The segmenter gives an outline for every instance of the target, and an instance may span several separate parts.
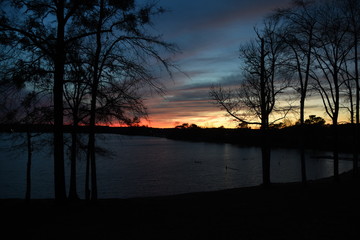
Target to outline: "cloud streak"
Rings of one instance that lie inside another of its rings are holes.
[[[173,127],[178,123],[188,122],[198,124],[202,126],[236,126],[210,101],[209,90],[212,84],[220,82],[225,86],[233,86],[240,81],[240,61],[238,57],[238,51],[241,44],[255,36],[253,28],[256,23],[261,24],[261,19],[274,8],[287,6],[291,0],[226,0],[222,1],[214,0],[158,0],[159,5],[170,11],[154,21],[154,28],[163,34],[163,38],[167,41],[177,43],[182,52],[174,57],[175,62],[187,76],[175,72],[173,81],[164,81],[167,91],[164,97],[151,97],[146,102],[149,110],[150,126],[157,127]]]

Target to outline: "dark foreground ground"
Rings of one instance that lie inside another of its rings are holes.
[[[278,239],[360,239],[360,181],[352,179],[351,174],[345,174],[340,177],[341,182],[335,184],[331,178],[309,183],[306,189],[297,183],[291,184],[277,184],[267,189],[260,187],[254,187],[204,193],[197,193],[165,197],[130,199],[121,200],[117,199],[101,200],[94,202],[77,201],[60,204],[56,203],[52,200],[34,200],[27,204],[22,200],[0,200],[2,239]]]

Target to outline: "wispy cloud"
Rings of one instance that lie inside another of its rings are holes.
[[[189,122],[204,125],[216,126],[229,124],[229,120],[224,115],[212,102],[209,96],[210,86],[215,83],[220,83],[224,86],[233,86],[240,81],[240,72],[238,54],[239,47],[242,41],[247,41],[254,36],[253,28],[256,23],[260,23],[261,19],[274,8],[286,6],[291,0],[226,0],[222,1],[214,0],[158,0],[159,4],[170,11],[154,22],[154,28],[163,34],[165,40],[178,44],[182,52],[173,58],[185,74],[175,73],[173,82],[164,78],[167,91],[164,97],[153,97],[148,99],[147,103],[150,114],[151,125],[173,127],[176,122]]]

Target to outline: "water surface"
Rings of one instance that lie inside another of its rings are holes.
[[[97,134],[97,142],[99,146],[107,149],[107,153],[98,154],[97,161],[98,184],[99,198],[123,198],[177,194],[181,193],[216,190],[258,185],[262,183],[261,152],[260,148],[252,147],[239,147],[235,145],[195,142],[176,141],[163,138],[139,136],[129,136],[110,134]],[[24,138],[14,139],[7,134],[0,134],[0,198],[23,198],[25,194],[26,166],[27,156],[26,147],[20,145]],[[32,168],[32,198],[53,198],[53,158],[50,144],[52,136],[48,134],[33,139],[35,143]],[[272,149],[271,156],[271,182],[292,182],[301,180],[300,165],[300,155],[296,149]],[[333,175],[333,160],[329,157],[332,153],[317,151],[307,151],[306,155],[308,179],[316,179]],[[84,198],[85,158],[80,156],[78,164],[78,190],[80,197]],[[352,161],[340,161],[340,172],[351,170]],[[66,158],[66,177],[68,182],[69,177],[70,161]],[[350,156],[341,154],[342,159]]]

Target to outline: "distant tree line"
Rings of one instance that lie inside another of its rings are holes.
[[[163,92],[163,86],[157,79],[157,74],[164,70],[170,74],[173,66],[167,57],[178,50],[175,46],[164,41],[160,37],[150,33],[147,28],[155,16],[163,13],[164,9],[153,4],[140,5],[134,0],[115,1],[111,0],[73,0],[69,1],[57,0],[2,0],[0,4],[0,92],[1,96],[0,117],[2,123],[49,124],[53,126],[54,177],[54,191],[56,200],[78,199],[76,185],[76,164],[80,144],[86,145],[86,181],[85,191],[86,199],[97,199],[95,124],[117,121],[121,124],[130,126],[139,122],[141,118],[148,116],[143,100],[143,96],[146,91]],[[64,164],[64,125],[72,125],[70,151],[71,168],[69,194],[66,193]],[[87,144],[80,143],[78,136],[78,126],[89,126]],[[29,146],[32,136],[28,134]]]
[[[327,116],[331,119],[333,128],[333,138],[332,143],[334,162],[334,177],[338,177],[339,168],[338,143],[338,132],[339,116],[341,109],[347,110],[350,122],[354,124],[353,138],[349,140],[349,144],[353,144],[354,154],[353,168],[356,175],[358,170],[358,154],[360,133],[359,118],[359,107],[360,103],[359,90],[359,55],[358,51],[360,28],[360,1],[356,0],[321,0],[317,1],[305,0],[295,0],[289,8],[275,10],[272,14],[265,18],[261,27],[255,28],[256,38],[240,47],[240,57],[242,64],[243,75],[237,87],[226,88],[220,85],[215,85],[210,89],[210,94],[215,103],[230,116],[241,124],[255,124],[260,125],[263,132],[263,178],[264,185],[270,183],[270,155],[268,145],[269,138],[267,131],[271,125],[286,118],[290,112],[297,111],[299,115],[299,125],[308,124],[305,120],[306,99],[310,94],[319,96]],[[306,170],[304,152],[304,136],[299,136],[302,140],[300,141],[302,178],[306,184]],[[309,121],[315,123],[323,123],[313,115]],[[300,103],[295,105],[291,97],[297,95]]]
[[[178,125],[174,128],[179,129],[196,129],[200,128],[199,126],[195,124],[184,123],[180,125]]]

